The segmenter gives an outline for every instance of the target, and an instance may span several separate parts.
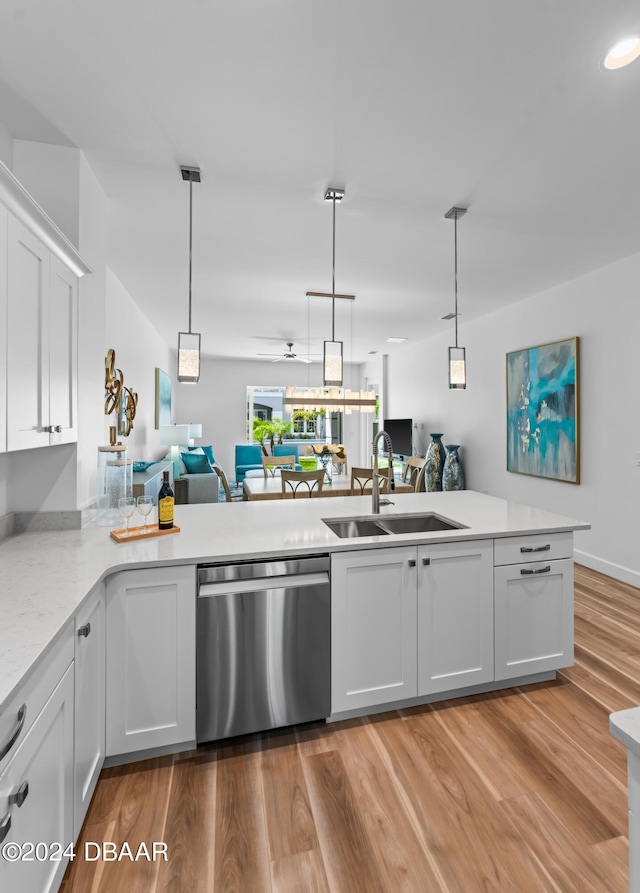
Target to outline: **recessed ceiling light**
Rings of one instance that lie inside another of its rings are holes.
[[[402,343],[408,339],[405,337],[389,337],[385,340],[390,343]]]
[[[607,54],[604,60],[604,66],[606,69],[613,70],[621,68],[631,63],[640,56],[640,37],[634,36],[623,39],[612,47]]]

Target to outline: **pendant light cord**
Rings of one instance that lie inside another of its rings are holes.
[[[332,258],[332,341],[335,342],[335,256],[336,234],[336,224],[335,209],[336,201],[335,190],[332,198],[333,210],[333,235]]]
[[[190,335],[191,333],[192,309],[192,191],[193,181],[191,178],[189,181],[189,284],[188,288],[189,302],[189,322],[188,329]]]
[[[455,347],[458,348],[458,303],[457,299],[458,291],[458,271],[457,248],[457,222],[458,216],[456,212],[454,218],[454,301],[455,323]]]

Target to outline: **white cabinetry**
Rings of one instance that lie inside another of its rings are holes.
[[[464,687],[492,681],[494,676],[493,543],[490,539],[419,547],[418,552],[418,695],[424,695],[454,690]]]
[[[74,773],[74,836],[78,836],[92,796],[105,756],[105,584],[100,582],[94,593],[77,614],[75,620],[75,750]]]
[[[194,566],[170,566],[119,572],[108,578],[107,585],[107,656],[106,713],[107,721],[106,754],[112,756],[195,741],[195,652],[196,570]]]
[[[49,893],[57,890],[68,862],[63,852],[73,841],[73,709],[74,691],[72,630],[70,626],[52,652],[3,712],[4,728],[9,727],[9,734],[0,741],[0,832],[1,842],[22,844],[24,854],[29,854],[24,845],[32,844],[41,848],[31,852],[31,860],[12,862],[0,858],[0,889],[25,893]],[[60,677],[62,666],[67,667]]]
[[[417,691],[416,586],[417,575],[415,547],[400,547],[333,554],[331,564],[332,596],[332,713],[382,704],[415,696]]]
[[[11,451],[77,440],[76,400],[77,388],[77,279],[22,222],[9,213],[7,260],[7,448]]]
[[[332,557],[332,713],[395,702],[419,696],[459,689],[493,680],[493,541],[483,540],[430,546],[387,548],[340,553]]]
[[[4,375],[7,363],[7,253],[6,249],[7,241],[8,211],[4,206],[0,203],[0,369]],[[0,387],[0,452],[6,452],[6,434],[7,430],[6,423],[6,387]]]
[[[571,533],[532,537],[513,537],[495,541],[495,568],[495,679],[501,680],[570,666],[573,662],[573,538]],[[544,556],[544,560],[522,562],[523,558],[539,558]]]

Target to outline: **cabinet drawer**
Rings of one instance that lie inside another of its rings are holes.
[[[36,669],[7,703],[0,713],[0,755],[11,745],[0,761],[0,773],[17,749],[74,657],[73,621],[70,621],[57,641]]]
[[[494,542],[494,565],[499,566],[525,563],[539,561],[546,561],[573,557],[573,533],[570,531],[561,533],[547,534],[538,534],[514,537],[496,538]]]

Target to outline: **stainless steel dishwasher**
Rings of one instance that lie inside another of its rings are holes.
[[[198,575],[197,640],[197,743],[328,717],[330,713],[330,558],[326,555],[276,561],[199,566]]]

